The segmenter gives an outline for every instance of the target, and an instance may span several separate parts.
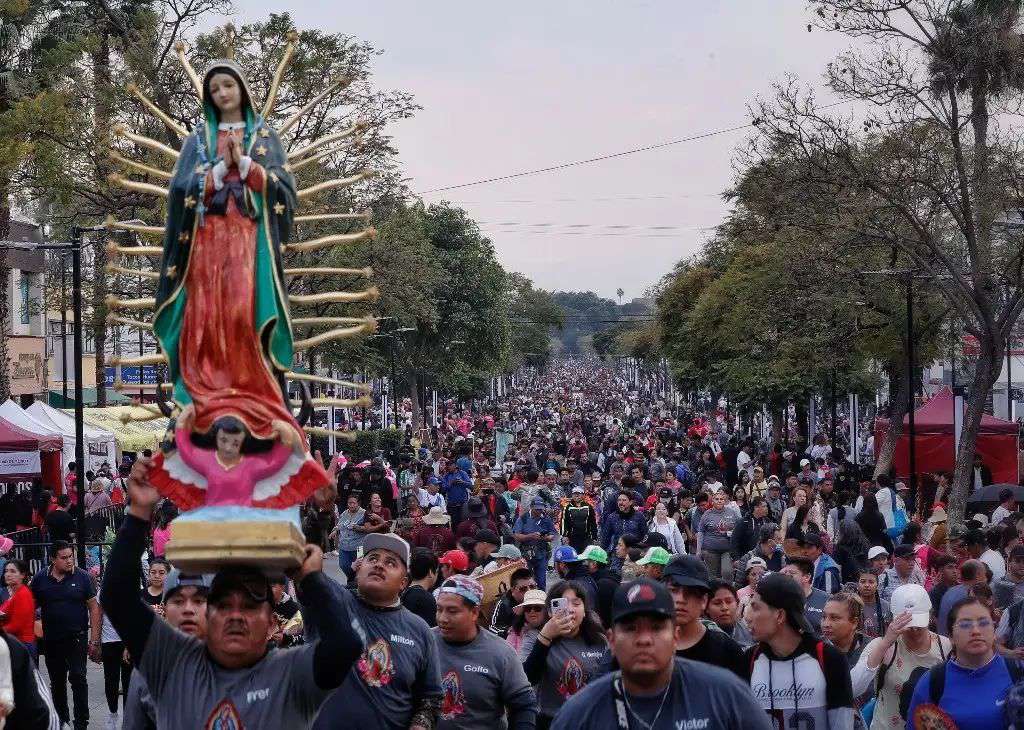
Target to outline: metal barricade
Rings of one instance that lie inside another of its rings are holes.
[[[25,542],[16,544],[4,558],[6,560],[16,559],[25,561],[29,568],[29,575],[33,576],[48,568],[52,542]],[[87,570],[97,565],[101,572],[106,553],[113,544],[96,540],[85,542],[87,554],[86,564]],[[77,544],[73,546],[77,551]]]

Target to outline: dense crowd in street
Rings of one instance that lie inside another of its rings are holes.
[[[302,523],[309,544],[302,569],[288,576],[268,576],[257,569],[225,569],[213,576],[184,575],[164,558],[168,528],[178,511],[151,486],[145,456],[120,477],[91,480],[92,505],[128,500],[127,513],[111,549],[91,572],[76,567],[72,522],[49,514],[33,516],[51,529],[47,567],[34,575],[19,558],[5,561],[0,606],[0,716],[9,728],[89,727],[86,661],[102,663],[110,727],[138,728],[515,728],[687,730],[722,728],[1005,728],[1024,722],[1024,519],[1011,492],[964,524],[946,524],[947,474],[927,475],[919,490],[853,465],[820,433],[798,447],[765,442],[738,431],[722,408],[689,413],[628,387],[622,375],[595,362],[565,359],[477,409],[453,408],[425,440],[409,435],[403,452],[357,464],[340,455],[329,463],[333,485],[303,506]],[[324,575],[324,560],[337,561],[346,584]],[[41,512],[67,512],[66,500]],[[979,463],[977,487],[987,479]]]

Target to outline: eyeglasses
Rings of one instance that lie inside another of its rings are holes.
[[[954,625],[958,630],[965,631],[973,631],[976,627],[979,629],[984,630],[992,627],[994,623],[990,618],[981,618],[979,619],[965,619],[957,621]]]
[[[543,610],[543,606],[526,606],[523,610],[528,613],[539,612]]]

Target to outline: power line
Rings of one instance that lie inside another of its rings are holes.
[[[721,193],[681,193],[677,194],[626,195],[612,196],[578,197],[564,197],[544,199],[529,199],[521,198],[490,200],[461,200],[453,201],[463,205],[472,204],[521,204],[554,203],[597,202],[613,202],[655,200],[668,200],[705,197],[717,198],[721,197]]]
[[[706,228],[715,226],[687,225],[652,225],[618,224],[580,223],[558,223],[548,222],[534,223],[513,221],[507,222],[477,221],[478,225],[483,226],[544,228],[552,228],[561,227],[571,229],[579,229],[590,228],[627,231],[632,230],[651,230],[655,231],[690,230],[697,228]]]
[[[420,191],[420,195],[445,191],[540,174],[585,165],[688,142],[704,139],[750,128],[756,126],[755,121],[744,124],[691,135],[680,138],[580,160],[557,164],[546,167],[512,173],[459,184],[441,187]],[[817,108],[826,109],[846,103],[850,100],[840,100]]]

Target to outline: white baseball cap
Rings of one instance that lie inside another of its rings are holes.
[[[809,460],[805,458],[800,461],[800,465],[801,467],[805,466],[810,465],[810,461]]]
[[[874,546],[869,549],[867,556],[869,561],[875,558],[883,555],[888,556],[889,554],[885,548],[881,546]]]
[[[890,600],[890,608],[892,616],[895,617],[904,612],[912,613],[912,618],[908,626],[913,627],[928,627],[932,605],[930,598],[926,590],[920,585],[911,583],[899,586],[894,590]]]

